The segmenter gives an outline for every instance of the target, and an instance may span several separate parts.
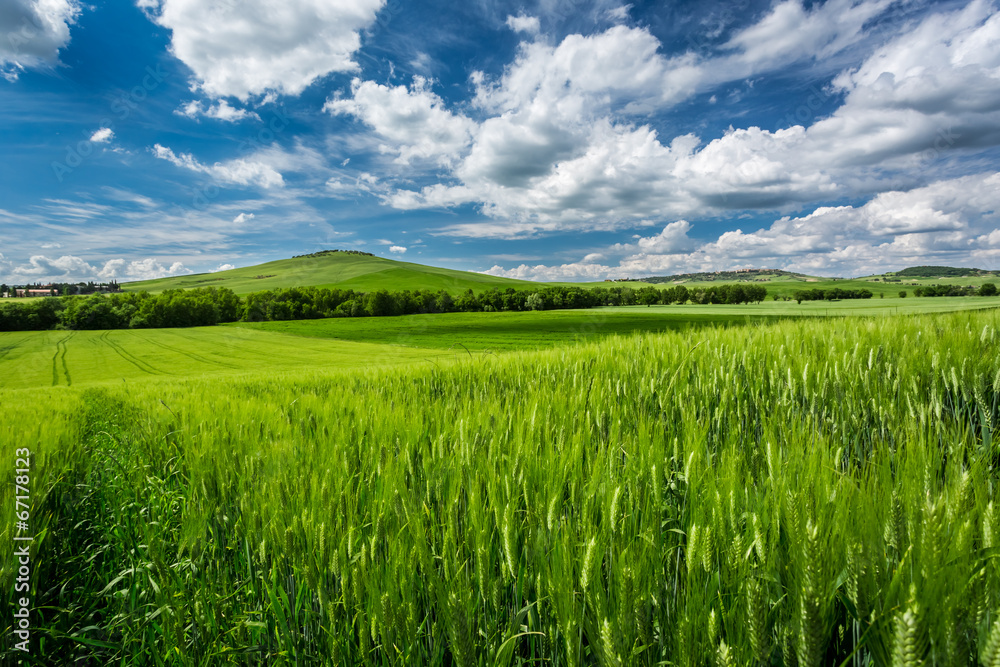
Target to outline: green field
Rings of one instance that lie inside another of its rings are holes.
[[[320,320],[188,329],[0,334],[0,437],[4,442],[0,483],[14,489],[15,449],[31,449],[32,618],[37,664],[601,665],[993,665],[1000,656],[1000,486],[996,429],[1000,419],[1000,310],[993,308],[950,313],[914,313],[921,308],[989,307],[989,300],[961,298],[746,306],[666,307]],[[15,564],[0,560],[5,608],[14,608]],[[16,533],[11,515],[0,530],[8,545]],[[5,664],[18,657],[6,642],[0,649]]]
[[[799,317],[830,317],[855,315],[886,316],[1000,307],[1000,299],[989,297],[943,297],[934,299],[883,299],[803,303],[766,301],[761,304],[740,306],[694,305],[672,306],[639,306],[534,312],[461,313],[383,318],[348,318],[250,323],[235,323],[225,326],[316,338],[327,338],[417,347],[486,350],[534,349],[594,339],[616,334],[652,333],[703,326],[728,326]]]
[[[466,349],[474,351],[526,350],[570,344],[617,334],[649,333],[705,326],[722,326],[770,319],[764,315],[735,311],[725,312],[718,308],[696,312],[661,306],[530,312],[464,313],[421,315],[386,318],[346,318],[254,323],[233,323],[227,327],[289,334],[304,337],[376,342],[387,344],[426,348]]]
[[[643,306],[533,312],[465,313],[373,318],[349,318],[253,323],[183,329],[85,331],[0,332],[0,378],[6,388],[66,386],[126,380],[181,378],[218,374],[235,375],[267,371],[276,373],[330,369],[359,369],[373,365],[402,364],[451,358],[457,354],[537,349],[594,340],[617,334],[653,333],[709,326],[734,326],[798,317],[883,316],[998,308],[1000,300],[992,297],[956,297],[925,299],[878,299],[832,302],[772,302],[742,306]]]
[[[87,385],[97,383],[149,380],[161,381],[210,375],[237,375],[337,369],[358,369],[381,365],[410,364],[445,356],[440,350],[416,350],[404,347],[345,341],[295,338],[283,334],[235,328],[202,327],[186,329],[83,331],[0,332],[0,386],[10,389]]]

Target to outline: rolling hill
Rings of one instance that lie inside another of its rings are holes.
[[[196,274],[121,284],[123,290],[158,292],[168,289],[214,286],[229,288],[239,295],[277,288],[312,286],[366,291],[385,289],[390,291],[413,290],[444,290],[455,295],[470,289],[477,293],[493,288],[529,289],[541,283],[399,261],[353,251],[323,251],[316,253],[221,272]],[[651,284],[664,288],[679,284],[692,288],[739,282],[765,283],[769,295],[790,296],[797,290],[814,288],[869,289],[877,295],[896,296],[900,290],[928,284],[980,284],[1000,279],[998,272],[940,267],[915,267],[895,272],[854,278],[827,278],[773,269],[753,269],[672,275],[616,282],[564,283],[542,283],[546,286],[569,285],[584,287],[619,285],[638,288]]]
[[[531,282],[404,262],[353,252],[325,251],[257,265],[212,273],[195,274],[122,284],[122,290],[158,292],[168,289],[216,286],[229,288],[239,295],[277,288],[313,286],[363,291],[386,289],[391,291],[410,290],[445,290],[454,294],[470,289],[479,292],[495,287],[526,288]]]

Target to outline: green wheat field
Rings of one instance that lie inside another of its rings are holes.
[[[197,329],[0,333],[2,484],[13,489],[16,447],[30,448],[35,634],[39,646],[25,665],[600,665],[799,665],[1000,665],[1000,442],[1000,310],[914,313],[916,299],[875,299],[860,306],[781,303],[697,310],[668,307],[285,322]],[[14,560],[0,561],[4,606],[13,608]],[[0,541],[13,544],[13,503],[6,503]],[[941,299],[929,307],[945,310],[977,304]],[[3,664],[16,664],[15,652],[4,642]]]

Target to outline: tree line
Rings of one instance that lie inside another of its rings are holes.
[[[205,326],[238,320],[241,310],[241,299],[227,288],[206,287],[189,290],[173,289],[154,295],[147,292],[125,292],[23,301],[4,300],[0,305],[0,331],[63,329],[81,330]]]
[[[830,301],[848,299],[869,299],[873,297],[873,292],[867,289],[850,290],[839,288],[832,288],[830,289],[820,289],[798,290],[793,293],[793,298],[800,304],[804,301],[811,301],[826,300]]]
[[[914,289],[914,295],[918,297],[966,296],[996,296],[998,293],[998,287],[993,283],[985,283],[978,288],[971,286],[964,286],[935,284],[918,287]]]
[[[186,290],[174,289],[155,294],[144,292],[126,292],[25,301],[5,300],[0,305],[0,331],[63,329],[83,330],[206,326],[235,321],[265,321],[461,312],[484,312],[590,308],[603,306],[693,304],[729,304],[758,303],[766,297],[766,288],[753,285],[724,285],[689,289],[682,285],[660,290],[651,286],[635,289],[620,286],[588,288],[569,286],[556,286],[527,290],[493,288],[478,294],[470,289],[456,296],[444,291],[423,290],[391,292],[383,289],[364,293],[348,289],[308,287],[280,288],[252,293],[242,299],[226,287],[204,287]]]

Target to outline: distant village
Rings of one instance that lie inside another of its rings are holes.
[[[64,283],[13,285],[9,286],[5,284],[0,285],[0,298],[27,298],[84,295],[99,293],[115,293],[123,291],[116,281],[105,283],[96,283],[92,282]]]

